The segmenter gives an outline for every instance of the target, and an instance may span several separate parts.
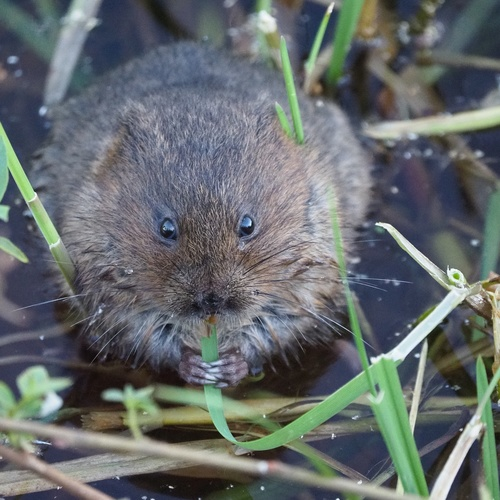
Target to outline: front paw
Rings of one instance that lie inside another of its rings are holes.
[[[201,355],[191,350],[185,350],[182,355],[178,370],[181,377],[190,384],[199,385],[214,385],[219,388],[223,388],[236,385],[249,374],[249,365],[239,352],[231,351],[225,353],[221,353],[219,359],[211,363],[207,363],[203,361]]]

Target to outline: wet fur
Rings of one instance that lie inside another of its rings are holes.
[[[55,112],[51,141],[36,162],[34,176],[40,195],[54,218],[77,269],[76,288],[89,319],[83,335],[94,350],[138,363],[177,368],[184,349],[199,351],[199,340],[206,332],[204,316],[192,306],[198,294],[215,293],[226,301],[216,318],[221,352],[238,351],[252,369],[277,354],[295,353],[305,343],[331,342],[335,336],[334,321],[342,300],[330,223],[329,192],[335,191],[346,243],[354,239],[353,229],[362,222],[369,199],[370,180],[368,164],[344,116],[335,106],[300,97],[307,144],[298,147],[280,128],[273,103],[287,104],[281,76],[265,68],[234,59],[211,48],[191,43],[179,43],[159,49],[115,71],[79,97],[70,100]],[[166,215],[178,223],[179,239],[172,245],[159,234],[159,225]],[[240,239],[237,228],[243,214],[252,214],[257,229],[249,239]]]

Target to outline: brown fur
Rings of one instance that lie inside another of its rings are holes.
[[[335,336],[332,321],[342,300],[330,223],[329,190],[335,191],[346,243],[353,239],[353,228],[362,222],[369,199],[370,180],[368,164],[342,113],[335,106],[300,97],[307,144],[298,146],[282,132],[274,108],[274,102],[287,103],[281,76],[259,66],[237,60],[215,50],[192,43],[181,43],[159,49],[113,72],[81,96],[70,100],[56,111],[52,139],[34,168],[42,201],[46,201],[77,268],[76,289],[82,295],[81,304],[89,316],[86,338],[95,349],[159,368],[166,365],[177,369],[185,350],[199,351],[199,338],[206,333],[205,318],[210,313],[216,314],[221,352],[235,352],[253,369],[276,354],[297,351],[301,344],[330,341]],[[170,217],[178,228],[178,240],[166,241],[158,231],[163,218]],[[239,222],[246,213],[255,221],[255,232],[244,239],[238,233]],[[206,297],[217,297],[217,306],[199,310]]]

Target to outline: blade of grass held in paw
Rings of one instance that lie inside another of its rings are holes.
[[[361,373],[355,377],[328,397],[314,408],[287,425],[262,438],[251,441],[242,442],[237,440],[232,434],[224,417],[221,391],[213,386],[205,386],[205,393],[208,410],[217,429],[227,440],[243,448],[255,451],[260,451],[272,449],[294,441],[317,427],[352,403],[357,398],[369,390],[368,378],[365,373]],[[397,367],[406,357],[448,314],[454,308],[465,299],[467,295],[475,292],[478,286],[474,285],[470,287],[460,288],[451,286],[451,290],[426,318],[424,322],[419,324],[400,344],[386,355]],[[213,359],[207,350],[217,349],[217,343],[215,328],[212,324],[211,331],[212,335],[202,339],[202,355],[205,360]],[[373,366],[369,366],[368,371],[376,384],[377,376]],[[442,286],[450,287],[449,281]],[[393,226],[383,225],[386,229]],[[432,263],[433,268],[440,269]],[[447,278],[446,274],[439,271]]]
[[[213,422],[220,434],[230,442],[243,448],[255,451],[262,451],[276,448],[295,440],[321,424],[340,411],[368,389],[367,377],[363,374],[358,376],[320,404],[285,427],[279,428],[277,424],[265,419],[260,422],[272,433],[267,436],[251,441],[242,442],[237,440],[230,431],[223,412],[223,400],[221,390],[211,385],[204,386],[206,404]],[[214,354],[217,350],[217,340],[215,324],[210,326],[210,336],[202,338],[202,356],[205,361],[209,362],[214,360]]]

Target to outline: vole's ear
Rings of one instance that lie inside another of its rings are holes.
[[[148,114],[143,106],[139,104],[131,104],[123,109],[123,111],[119,114],[114,127],[114,133],[109,137],[104,139],[105,143],[101,153],[91,165],[91,171],[96,180],[103,179],[111,169],[115,172],[123,166],[132,159],[144,154],[144,150],[147,146],[148,136],[144,131],[148,127],[147,118]]]

